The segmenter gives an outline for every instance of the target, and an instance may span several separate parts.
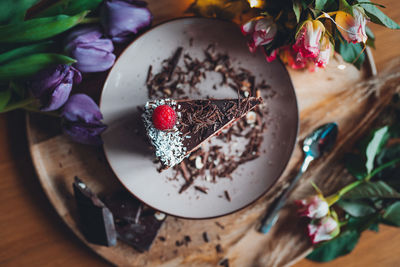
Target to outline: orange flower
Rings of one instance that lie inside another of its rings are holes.
[[[366,26],[367,18],[362,8],[356,5],[353,9],[353,16],[343,11],[338,11],[336,15],[335,20],[337,27],[340,32],[345,40],[352,43],[358,43],[360,42],[365,43],[367,40],[366,29],[365,31]]]

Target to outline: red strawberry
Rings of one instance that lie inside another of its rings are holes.
[[[174,110],[174,109],[167,105],[160,105],[154,109],[152,117],[154,127],[160,130],[163,130],[172,129],[176,122],[176,114]]]

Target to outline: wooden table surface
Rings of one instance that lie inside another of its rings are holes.
[[[111,266],[94,253],[81,242],[77,238],[61,220],[47,199],[37,179],[29,153],[26,137],[24,112],[18,111],[0,115],[0,171],[1,175],[0,184],[0,266]],[[379,233],[365,232],[356,248],[352,254],[322,265],[305,260],[300,261],[294,267],[327,266],[371,266],[390,267],[400,266],[400,229],[383,225]],[[373,51],[378,70],[382,69],[387,61],[394,57],[400,56],[400,31],[395,31],[374,25],[370,25],[377,38],[376,45],[377,49]],[[374,1],[389,7],[384,11],[399,23],[400,20],[400,0]]]

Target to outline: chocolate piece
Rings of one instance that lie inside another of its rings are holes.
[[[222,248],[220,244],[217,244],[215,248],[217,252],[218,253],[222,253],[223,252]]]
[[[139,201],[128,193],[124,191],[115,194],[105,199],[106,204],[114,214],[116,230],[117,230],[118,238],[132,246],[139,251],[142,252],[149,250],[157,234],[165,219],[163,220],[157,220],[155,216],[156,211],[145,206]]]
[[[116,246],[116,232],[112,213],[110,211],[98,197],[76,176],[73,184],[73,188],[79,217],[81,230],[87,241],[95,244],[107,246]]]

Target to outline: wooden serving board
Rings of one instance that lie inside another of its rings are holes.
[[[313,180],[327,194],[334,191],[349,180],[349,177],[338,159],[368,128],[379,113],[390,100],[400,83],[400,59],[377,78],[360,83],[373,73],[373,63],[368,65],[360,72],[339,58],[335,58],[326,69],[313,73],[289,70],[298,98],[300,113],[300,125],[299,140],[319,125],[336,120],[340,129],[337,146],[330,154],[313,164],[293,193],[287,205],[282,211],[279,222],[268,235],[259,234],[255,230],[258,220],[265,212],[269,205],[287,185],[301,162],[302,154],[297,146],[286,170],[275,186],[265,195],[255,203],[243,210],[221,218],[206,220],[190,220],[180,219],[169,216],[158,234],[166,238],[164,242],[157,239],[149,252],[140,253],[122,242],[111,248],[93,245],[86,242],[77,226],[76,209],[72,189],[73,176],[79,176],[95,192],[101,195],[106,195],[123,189],[105,159],[102,149],[85,146],[73,143],[61,134],[57,121],[53,124],[49,123],[50,119],[37,115],[27,114],[27,130],[31,154],[40,181],[52,204],[66,223],[80,239],[100,255],[115,265],[129,266],[216,266],[222,259],[229,259],[230,266],[286,266],[292,264],[310,251],[311,246],[305,233],[305,223],[295,215],[292,200],[302,198],[313,192],[309,182]],[[186,1],[148,1],[157,23],[174,17],[181,16],[190,2]],[[91,92],[104,82],[104,76],[88,76]],[[192,241],[186,246],[176,246],[176,241],[182,240],[187,234]],[[204,242],[202,232],[207,232],[211,242]],[[337,65],[344,65],[346,70],[340,70]],[[215,250],[217,245],[221,245],[222,251]]]

